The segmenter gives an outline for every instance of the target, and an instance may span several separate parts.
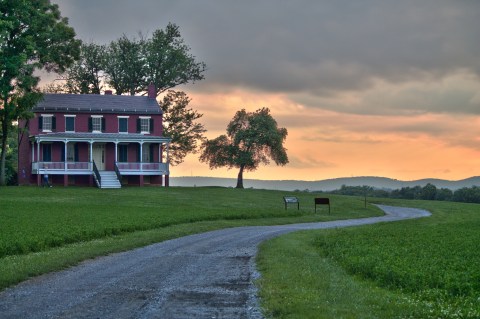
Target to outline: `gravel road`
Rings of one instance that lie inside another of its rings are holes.
[[[256,299],[256,291],[253,281],[258,275],[255,270],[255,258],[258,244],[267,239],[297,230],[345,227],[423,217],[430,215],[427,211],[378,205],[387,215],[379,217],[316,223],[275,226],[244,227],[221,230],[179,238],[122,253],[114,254],[84,262],[77,266],[66,270],[34,278],[0,293],[0,318],[181,318],[262,318]]]

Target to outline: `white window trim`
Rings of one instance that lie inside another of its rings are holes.
[[[100,130],[95,130],[94,128],[93,119],[98,118],[100,119],[103,118],[103,115],[91,115],[92,121],[92,133],[102,133],[101,126],[102,128],[101,119],[100,122]]]
[[[141,122],[140,125],[140,134],[148,134],[152,133],[150,131],[150,124],[151,116],[139,116],[140,121],[141,120],[144,119],[149,120],[148,124],[148,128],[147,131],[143,131],[142,128]]]
[[[119,118],[120,119],[126,119],[128,120],[130,116],[117,116],[118,130],[119,132],[117,133],[122,134],[128,134],[128,121],[127,124],[127,132],[120,132]]]
[[[67,131],[66,120],[66,118],[76,118],[76,115],[64,115],[65,121],[65,132],[69,132],[71,133],[73,132],[74,134],[75,130],[75,128],[74,126],[74,130],[72,131]],[[75,126],[75,123],[74,125]]]
[[[43,122],[42,127],[42,132],[52,132],[52,130],[50,129],[44,129],[45,119],[46,117],[50,118],[50,128],[51,128],[53,123],[52,122],[53,114],[41,114],[42,119],[43,117],[42,124]]]

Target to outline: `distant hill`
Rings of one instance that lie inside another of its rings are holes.
[[[339,178],[315,181],[283,180],[264,180],[244,179],[244,188],[266,189],[292,191],[297,190],[324,191],[329,191],[341,188],[342,185],[351,186],[361,186],[365,185],[380,189],[392,190],[404,187],[425,186],[428,182],[434,185],[438,188],[447,188],[453,190],[465,187],[480,186],[480,176],[478,176],[456,181],[452,181],[439,179],[423,179],[411,181],[404,181],[382,177],[361,177]],[[193,177],[192,177],[170,177],[170,186],[184,186],[182,187],[205,186],[235,187],[237,179],[231,178]]]

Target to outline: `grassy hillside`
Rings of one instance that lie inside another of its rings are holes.
[[[396,201],[388,200],[388,204],[423,208],[433,212],[432,217],[422,219],[352,228],[304,232],[287,235],[264,244],[260,250],[259,266],[264,278],[260,281],[265,309],[272,318],[480,318],[480,251],[477,246],[480,241],[480,205],[440,202],[418,201]]]
[[[294,194],[299,197],[301,203],[300,210],[292,206],[285,210],[282,196],[293,193],[284,192],[246,189],[242,190],[227,188],[126,188],[115,190],[105,190],[93,188],[58,187],[48,189],[35,187],[2,187],[0,193],[0,289],[31,276],[58,269],[77,263],[84,259],[193,233],[228,227],[247,225],[260,225],[318,221],[381,215],[380,210],[375,207],[363,208],[363,200],[355,198],[331,196],[332,202],[332,214],[325,208],[314,214],[313,195],[304,193]]]

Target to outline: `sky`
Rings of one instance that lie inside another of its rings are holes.
[[[319,180],[341,177],[364,176],[380,176],[403,180],[430,178],[457,180],[480,174],[480,1],[468,0],[348,0],[256,0],[235,1],[231,0],[53,0],[74,28],[79,38],[87,42],[108,43],[125,34],[133,38],[140,32],[147,35],[171,22],[179,26],[182,37],[195,57],[207,65],[204,81],[174,88],[186,92],[191,99],[190,106],[204,115],[201,120],[207,130],[206,138],[214,138],[225,133],[226,126],[238,110],[254,111],[267,106],[279,125],[288,129],[288,136],[285,145],[290,160],[286,166],[268,165],[244,174],[246,179]],[[197,153],[188,156],[183,164],[171,168],[171,176],[237,177],[237,170],[218,169],[210,170],[207,164],[199,162]]]

